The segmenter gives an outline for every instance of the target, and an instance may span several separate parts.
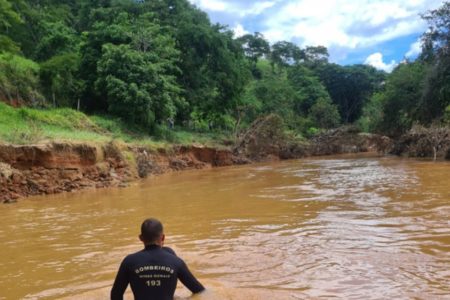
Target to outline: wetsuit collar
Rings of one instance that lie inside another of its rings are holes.
[[[161,247],[160,245],[154,244],[148,244],[150,245],[145,245],[145,250],[149,250],[160,249]]]

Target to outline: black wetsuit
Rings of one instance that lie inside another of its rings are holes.
[[[123,295],[129,283],[130,284],[135,300],[173,300],[178,278],[193,293],[202,292],[204,288],[191,273],[183,260],[176,256],[172,249],[155,245],[148,245],[142,250],[136,253],[129,255],[122,261],[111,292],[111,300],[123,300]]]

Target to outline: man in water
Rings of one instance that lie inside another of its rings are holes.
[[[152,218],[148,218],[142,223],[141,228],[140,240],[144,243],[145,249],[129,255],[122,261],[111,292],[111,300],[123,300],[123,295],[129,283],[130,284],[135,300],[147,300],[151,299],[160,300],[173,300],[178,278],[192,293],[197,293],[201,292],[205,289],[199,281],[192,275],[184,261],[176,256],[175,252],[171,248],[163,247],[165,236],[163,232],[163,225],[159,220]]]

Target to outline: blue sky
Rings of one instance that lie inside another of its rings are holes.
[[[322,45],[328,48],[331,62],[342,64],[366,63],[387,71],[391,70],[396,65],[405,58],[415,59],[420,50],[420,36],[427,28],[426,23],[420,18],[419,14],[442,6],[443,0],[265,0],[261,1],[249,0],[188,0],[207,13],[212,21],[227,25],[233,30],[237,36],[247,33],[260,32],[272,43],[282,40],[294,42],[301,47]]]

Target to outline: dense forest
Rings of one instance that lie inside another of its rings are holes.
[[[450,3],[446,2],[437,10],[426,12],[421,17],[428,22],[429,28],[422,36],[422,54],[414,61],[404,61],[389,74],[367,65],[343,66],[329,62],[327,48],[320,46],[300,47],[288,41],[280,41],[271,45],[260,32],[236,38],[227,26],[211,23],[207,15],[186,0],[56,0],[0,0],[0,100],[15,106],[25,105],[40,108],[69,107],[91,114],[102,114],[116,117],[149,133],[173,126],[187,127],[199,130],[225,130],[236,133],[261,115],[274,113],[282,117],[287,128],[302,136],[309,136],[321,130],[347,124],[355,124],[363,130],[397,136],[409,130],[413,124],[429,125],[433,123],[450,122]]]

